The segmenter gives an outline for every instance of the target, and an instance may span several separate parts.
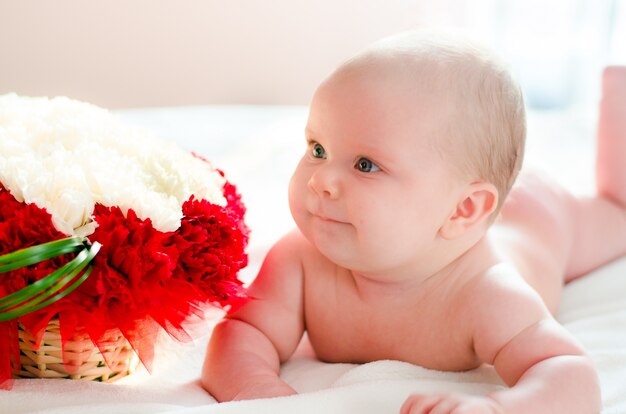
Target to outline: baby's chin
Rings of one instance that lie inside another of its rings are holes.
[[[377,257],[371,254],[365,254],[359,250],[353,243],[348,243],[347,246],[337,243],[333,245],[312,241],[312,244],[317,248],[318,252],[328,260],[339,267],[354,272],[366,274],[370,273],[379,267],[377,263],[371,261]]]
[[[298,227],[303,235],[317,250],[321,254],[331,261],[343,267],[347,267],[348,264],[358,260],[355,250],[355,244],[353,240],[349,235],[350,229],[343,229],[339,230],[335,229],[319,228],[324,226],[314,226]],[[348,227],[349,225],[344,223],[337,225],[333,222],[330,227]],[[343,232],[345,234],[338,234]]]

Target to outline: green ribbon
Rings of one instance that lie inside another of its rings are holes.
[[[90,244],[87,239],[76,237],[71,237],[30,247],[0,256],[0,274],[31,265],[65,254],[78,252],[75,258],[61,267],[36,282],[0,299],[0,322],[17,318],[40,309],[57,301],[73,291],[89,277],[92,269],[91,262],[102,246],[96,242]]]

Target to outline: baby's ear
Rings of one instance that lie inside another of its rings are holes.
[[[498,191],[494,185],[486,182],[476,182],[470,184],[457,204],[454,210],[440,229],[439,232],[440,236],[449,240],[455,239],[482,224],[497,207],[498,201]]]

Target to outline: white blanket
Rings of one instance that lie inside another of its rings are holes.
[[[87,413],[326,413],[396,413],[408,394],[414,392],[430,393],[455,391],[482,394],[504,386],[491,368],[485,367],[465,373],[448,373],[433,371],[399,361],[380,361],[362,365],[322,363],[316,360],[305,339],[295,357],[283,366],[281,376],[301,394],[289,397],[219,404],[200,387],[199,378],[205,348],[211,332],[208,325],[206,335],[192,344],[179,344],[163,339],[152,376],[142,370],[113,384],[59,380],[17,380],[12,391],[0,391],[0,413],[82,414]],[[286,188],[289,174],[304,146],[303,130],[306,113],[304,108],[266,107],[213,107],[127,111],[122,114],[127,120],[156,128],[163,137],[179,140],[183,146],[203,154],[224,170],[232,181],[238,184],[249,210],[248,221],[253,231],[250,247],[250,267],[241,275],[248,280],[252,278],[271,242],[291,226],[286,201]],[[626,257],[566,286],[558,318],[586,348],[597,365],[601,381],[605,413],[626,413]],[[530,162],[547,163],[548,171],[560,173],[564,182],[575,184],[580,191],[587,191],[592,180],[591,127],[573,124],[567,114],[549,115],[531,114],[529,152]]]

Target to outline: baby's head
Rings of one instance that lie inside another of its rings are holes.
[[[439,124],[434,130],[431,145],[458,173],[470,180],[483,180],[494,185],[498,193],[497,211],[504,201],[522,165],[526,135],[525,112],[521,90],[502,61],[489,51],[462,38],[448,34],[410,32],[383,39],[340,66],[330,79],[362,72],[361,76],[387,76],[408,94],[413,94],[418,112],[424,100],[429,100],[435,110],[434,116]]]
[[[318,87],[311,103],[306,132],[308,148],[292,176],[289,199],[294,220],[305,237],[334,262],[346,267],[364,272],[375,270],[388,274],[402,263],[423,266],[427,262],[436,267],[452,260],[479,240],[484,234],[513,183],[522,162],[525,133],[524,108],[520,91],[502,64],[487,53],[462,41],[411,33],[383,40],[342,65]]]

